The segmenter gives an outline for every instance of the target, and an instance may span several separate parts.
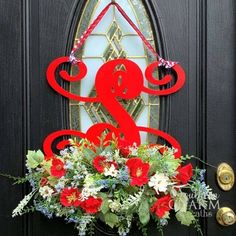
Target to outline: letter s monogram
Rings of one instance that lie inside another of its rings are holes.
[[[53,142],[59,137],[72,135],[82,138],[86,138],[95,144],[99,144],[99,139],[98,138],[105,130],[107,134],[105,139],[110,139],[113,133],[120,139],[125,139],[130,144],[136,143],[139,145],[141,141],[140,136],[140,132],[148,132],[163,138],[171,145],[178,150],[175,154],[176,158],[180,157],[181,153],[181,147],[177,141],[173,137],[162,131],[146,127],[138,127],[130,115],[122,106],[118,101],[118,97],[127,100],[136,98],[142,92],[159,95],[167,95],[176,92],[183,86],[185,79],[185,75],[183,70],[180,65],[176,65],[172,68],[175,73],[177,80],[173,87],[163,90],[152,90],[144,86],[144,80],[142,71],[136,63],[126,59],[117,59],[109,61],[100,67],[96,75],[95,82],[95,88],[97,93],[97,97],[83,97],[71,93],[60,86],[57,82],[55,77],[56,71],[61,64],[69,62],[69,57],[62,57],[53,61],[49,66],[47,72],[47,79],[51,87],[56,91],[67,98],[83,102],[100,102],[107,110],[118,124],[117,127],[107,123],[100,123],[92,125],[85,134],[79,131],[69,130],[65,130],[57,131],[49,135],[45,140],[43,146],[45,155],[49,157],[53,155],[52,146]],[[79,73],[75,76],[70,76],[65,70],[58,72],[62,79],[72,82],[82,80],[85,76],[87,72],[87,66],[82,62],[77,62],[76,66],[79,68]],[[148,81],[154,84],[162,85],[170,82],[172,78],[171,75],[167,75],[161,80],[156,80],[151,76],[154,69],[158,64],[153,62],[146,70],[145,75]],[[57,149],[63,149],[68,143],[68,139],[57,143]]]

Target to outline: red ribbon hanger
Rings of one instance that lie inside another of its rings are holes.
[[[70,61],[74,64],[80,60],[76,58],[75,59],[74,53],[84,44],[87,39],[109,10],[111,6],[115,6],[124,18],[129,24],[136,32],[150,51],[151,51],[155,58],[157,58],[159,63],[157,64],[160,66],[165,66],[166,68],[170,68],[177,64],[177,62],[169,61],[167,61],[160,57],[158,54],[142,33],[130,18],[125,12],[119,4],[114,1],[113,1],[107,5],[96,18],[82,35],[78,41],[74,46],[71,52],[70,57]]]

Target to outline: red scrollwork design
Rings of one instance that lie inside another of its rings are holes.
[[[59,57],[51,62],[47,70],[46,74],[47,80],[50,86],[56,91],[63,96],[70,99],[85,102],[94,102],[98,101],[96,97],[92,98],[84,97],[78,96],[80,95],[73,94],[61,87],[58,83],[55,75],[58,68],[65,63],[69,63],[69,57]],[[59,72],[60,77],[65,80],[69,82],[75,82],[80,81],[86,76],[87,72],[87,68],[85,64],[81,61],[79,61],[73,66],[77,66],[79,71],[77,75],[75,76],[70,76],[67,71],[63,70]]]
[[[168,70],[172,71],[172,75],[169,74],[164,76],[165,77],[160,80],[155,80],[157,79],[153,78],[153,71],[157,68],[159,63],[157,62],[155,62],[150,65],[147,68],[145,72],[145,75],[148,81],[153,84],[156,85],[166,85],[172,81],[173,77],[174,76],[176,76],[177,77],[176,82],[174,85],[169,88],[160,90],[155,90],[145,87],[143,87],[143,91],[150,94],[155,95],[161,96],[165,95],[169,95],[175,93],[180,90],[183,86],[185,82],[185,73],[182,67],[178,64],[175,65],[171,68]],[[174,71],[174,75],[173,74]]]
[[[118,101],[117,97],[124,99],[133,99],[140,95],[141,92],[158,95],[168,95],[177,92],[183,85],[185,81],[185,75],[181,66],[177,64],[172,69],[176,77],[176,83],[170,88],[159,90],[153,90],[146,87],[145,88],[143,74],[140,68],[135,62],[125,59],[116,59],[108,62],[101,66],[96,75],[95,82],[95,88],[97,93],[97,97],[82,97],[67,91],[58,84],[56,80],[56,71],[60,65],[69,61],[69,57],[62,57],[53,61],[49,66],[47,73],[47,79],[51,87],[60,94],[70,99],[85,102],[100,102],[114,118],[119,126],[117,127],[107,123],[94,124],[85,134],[79,131],[67,130],[57,131],[49,135],[44,142],[44,151],[47,156],[53,155],[52,144],[56,138],[69,135],[77,136],[81,138],[86,138],[95,144],[99,144],[99,139],[98,138],[106,129],[107,133],[106,137],[108,140],[113,132],[119,139],[123,138],[130,144],[136,143],[139,145],[141,141],[140,136],[140,132],[147,132],[159,136],[164,139],[173,147],[177,149],[175,156],[180,158],[181,152],[181,148],[177,140],[165,132],[151,128],[137,126],[132,118]],[[148,66],[145,73],[146,79],[151,83],[158,85],[168,84],[172,79],[172,75],[166,75],[162,80],[157,80],[153,78],[153,71],[158,65],[158,61]],[[59,74],[63,79],[70,82],[83,80],[87,72],[86,65],[82,62],[77,62],[76,65],[79,69],[79,73],[75,77],[71,76],[64,70],[60,71]],[[63,149],[68,143],[68,141],[61,141],[57,146],[58,149]]]

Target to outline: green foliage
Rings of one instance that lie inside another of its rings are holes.
[[[107,198],[103,198],[103,202],[101,208],[102,213],[105,214],[109,211],[109,206],[108,199]]]
[[[202,233],[201,225],[199,223],[198,219],[195,218],[195,219],[194,223],[193,221],[194,227],[197,231],[197,233],[198,231],[200,235],[203,236],[203,231]]]
[[[112,228],[117,224],[119,223],[119,219],[117,215],[113,213],[109,212],[105,214],[104,217],[105,223],[111,227]]]
[[[88,149],[84,149],[83,152],[85,158],[90,162],[92,162],[95,156],[96,156],[96,152],[95,154],[92,150]]]
[[[14,184],[23,183],[27,182],[29,180],[25,177],[16,177],[8,174],[0,173],[0,176],[5,177],[14,181],[15,181]]]
[[[173,151],[174,150],[168,149],[168,151],[164,152],[163,156],[157,153],[154,154],[149,157],[149,163],[151,164],[150,173],[149,171],[150,175],[151,175],[157,172],[160,173],[166,173],[170,176],[171,176],[175,175],[176,171],[176,170],[181,162],[181,159],[177,158],[175,158]]]
[[[200,170],[197,166],[194,170],[194,174],[193,175],[192,180],[196,181],[199,177],[199,176],[201,169]]]
[[[145,225],[149,222],[150,218],[150,209],[149,205],[148,200],[147,198],[142,198],[138,211],[139,219],[142,224]]]
[[[131,214],[135,208],[133,207],[138,207],[139,203],[140,204],[144,190],[145,189],[140,190],[139,192],[132,195],[133,194],[129,194],[127,199],[124,200],[122,206],[122,210],[127,210],[131,209],[131,213],[130,211]]]
[[[29,150],[27,155],[27,159],[26,163],[27,167],[31,168],[33,169],[37,167],[43,162],[44,158],[44,154],[39,150],[37,152],[35,151],[31,151]]]
[[[160,220],[156,215],[152,215],[152,219],[155,221],[156,225],[156,227],[161,236],[164,236],[163,226],[161,225]]]
[[[181,162],[181,160],[177,158],[172,154],[167,152],[165,152],[166,156],[165,154],[161,160],[161,166],[159,170],[160,174],[161,172],[162,174],[164,169],[168,174],[168,175],[173,176],[175,174],[176,170]]]
[[[46,178],[49,180],[47,181],[51,184],[49,185],[55,186],[56,183],[57,185],[58,179],[56,177],[50,176]]]
[[[88,229],[88,235],[91,236],[95,235],[95,225],[96,219],[94,218],[90,223]]]
[[[193,214],[191,213],[193,212],[188,211],[184,212],[178,211],[176,214],[176,216],[177,220],[181,222],[181,224],[188,226],[189,226],[193,223],[195,222],[195,218]]]
[[[191,180],[185,185],[180,185],[175,178],[179,165],[183,162],[192,158],[187,156],[179,158],[174,158],[175,150],[170,148],[165,148],[163,155],[160,151],[160,147],[156,145],[143,145],[130,147],[130,153],[128,157],[123,156],[120,152],[117,139],[115,137],[104,145],[104,136],[100,139],[101,145],[97,147],[84,138],[79,142],[71,140],[72,148],[65,149],[62,154],[57,156],[64,164],[65,168],[61,178],[57,178],[51,174],[52,160],[45,160],[42,151],[29,151],[27,155],[26,165],[28,168],[29,172],[24,178],[7,175],[2,175],[12,179],[17,183],[24,183],[29,181],[35,192],[33,196],[35,207],[25,207],[29,200],[28,195],[20,204],[14,213],[16,215],[32,212],[36,209],[42,212],[47,216],[65,217],[68,222],[75,222],[80,235],[94,235],[94,223],[96,219],[100,219],[112,228],[116,227],[118,231],[119,235],[125,235],[129,233],[132,221],[136,218],[138,227],[144,236],[148,235],[146,226],[149,222],[151,217],[155,220],[156,226],[161,236],[164,234],[163,229],[170,218],[170,213],[167,209],[163,218],[159,219],[155,214],[150,213],[150,207],[159,199],[165,195],[170,194],[174,202],[174,208],[177,220],[183,224],[188,226],[192,224],[200,232],[201,229],[196,220],[192,212],[187,211],[188,196],[183,192],[186,187],[196,195],[199,204],[204,206],[204,194],[207,194],[208,201],[215,198],[210,188],[198,180],[199,174],[199,169],[195,168],[195,174]],[[67,188],[73,188],[78,190],[79,194],[69,196],[73,202],[75,198],[85,202],[89,197],[100,200],[95,214],[88,214],[85,208],[86,204],[76,207],[72,204],[67,208],[60,200],[61,193]],[[150,169],[148,173],[144,173],[142,169],[142,165],[137,162],[137,166],[127,166],[126,163],[129,159],[135,157],[150,165]],[[102,155],[105,159],[98,164],[94,166],[93,161],[96,155]],[[133,181],[136,178],[140,178],[140,183]],[[156,174],[157,178],[151,178]],[[97,168],[99,164],[101,171]],[[44,183],[42,187],[42,177]],[[162,194],[157,194],[158,190]],[[159,173],[162,177],[158,177]]]
[[[188,199],[187,194],[182,192],[181,192],[177,193],[177,194],[175,198],[174,204],[174,208],[176,212],[180,211],[181,212],[185,212],[187,211],[187,207]]]
[[[36,210],[34,206],[32,206],[26,207],[28,206],[24,207],[23,212],[22,210],[22,215],[28,213],[35,212]]]
[[[18,184],[23,184],[27,182],[32,179],[37,178],[38,174],[32,173],[33,174],[29,174],[24,177],[17,177],[7,174],[0,173],[0,177],[1,176],[5,177],[14,181],[13,185]]]
[[[138,221],[136,223],[138,228],[142,233],[143,236],[148,236],[147,229],[147,227],[142,224]]]

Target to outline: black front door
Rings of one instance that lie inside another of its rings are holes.
[[[185,69],[187,76],[187,83],[180,92],[167,98],[162,98],[160,114],[160,128],[176,137],[183,147],[183,152],[193,154],[215,166],[222,162],[226,162],[236,169],[235,153],[236,129],[235,115],[236,99],[236,60],[235,56],[236,18],[236,2],[232,0],[188,0],[144,0],[143,2],[152,24],[153,32],[158,50],[164,57],[179,61]],[[0,172],[21,176],[26,172],[24,165],[26,150],[40,148],[45,137],[51,132],[69,127],[69,120],[68,101],[52,91],[45,80],[45,72],[48,65],[54,58],[64,55],[68,55],[73,43],[76,28],[86,1],[72,0],[61,1],[57,0],[12,1],[0,0],[0,51],[1,85],[0,89],[1,103],[0,109],[1,123],[0,127],[1,141],[1,157]],[[0,210],[0,217],[1,235],[10,236],[49,236],[76,235],[77,233],[70,224],[66,225],[62,220],[48,220],[37,213],[14,219],[11,218],[11,212],[27,191],[27,187],[13,186],[8,179],[1,179]],[[236,195],[235,186],[230,192],[224,192],[218,187],[215,176],[216,168],[207,167],[207,181],[220,196],[220,207],[229,207],[236,212]],[[208,217],[202,217],[200,222],[202,226],[204,235],[236,235],[236,225],[226,227],[220,226],[215,219],[216,209],[212,209],[212,215]],[[193,229],[188,229],[171,221],[165,235],[197,235]],[[148,235],[153,236],[158,234],[154,226],[150,226]],[[139,235],[134,228],[131,235]],[[106,235],[97,231],[95,235]]]

